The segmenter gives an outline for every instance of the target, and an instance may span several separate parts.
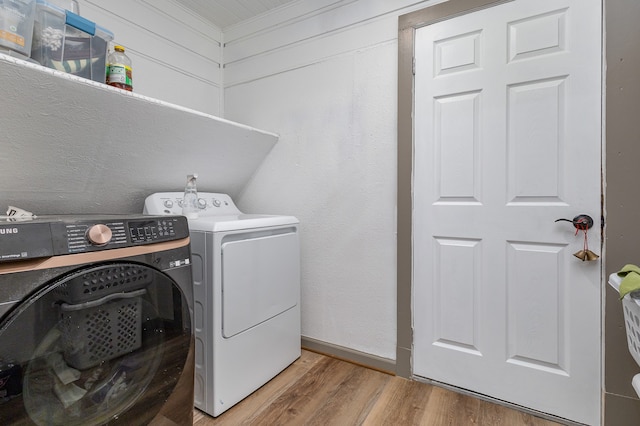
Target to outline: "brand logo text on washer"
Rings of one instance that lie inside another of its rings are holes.
[[[0,228],[0,235],[11,234],[17,234],[18,232],[18,228]]]

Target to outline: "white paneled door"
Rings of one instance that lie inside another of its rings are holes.
[[[600,424],[601,357],[600,352],[600,306],[601,280],[600,261],[581,261],[572,255],[584,247],[584,232],[577,233],[572,223],[554,221],[587,213],[596,224],[587,234],[589,249],[599,254],[601,242],[601,4],[599,0],[517,0],[417,29],[415,40],[414,170],[413,315],[414,327],[413,374],[578,422]]]

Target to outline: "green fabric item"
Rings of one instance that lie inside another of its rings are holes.
[[[640,267],[632,264],[626,264],[617,274],[623,278],[621,282],[619,290],[620,298],[621,299],[627,294],[635,291],[640,289]]]

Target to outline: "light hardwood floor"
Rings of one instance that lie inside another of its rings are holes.
[[[376,425],[417,425],[438,426],[442,425],[459,426],[476,425],[485,426],[549,426],[559,424],[538,417],[435,386],[401,378],[312,352],[303,350],[300,358],[272,380],[217,418],[213,418],[198,410],[194,410],[194,425],[200,426],[273,425],[320,425],[325,426]]]

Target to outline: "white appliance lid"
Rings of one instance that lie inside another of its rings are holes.
[[[252,214],[239,214],[241,215],[218,216],[201,217],[188,220],[189,230],[212,232],[219,232],[261,228],[279,226],[296,225],[300,223],[296,217],[290,216],[268,215]]]

